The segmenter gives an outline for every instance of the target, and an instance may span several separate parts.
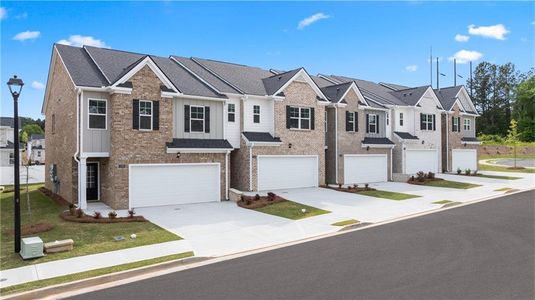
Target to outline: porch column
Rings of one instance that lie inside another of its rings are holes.
[[[83,157],[80,157],[80,163],[79,174],[78,174],[80,179],[79,190],[79,199],[78,204],[79,208],[84,209],[88,208],[87,207],[87,199],[86,195],[87,183],[87,158]]]

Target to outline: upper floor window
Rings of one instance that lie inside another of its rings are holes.
[[[107,101],[103,99],[88,99],[88,105],[89,129],[106,129],[107,109]]]
[[[311,129],[311,108],[297,107],[291,107],[289,108],[290,112],[290,118],[289,120],[290,128],[301,129]]]
[[[327,111],[325,111],[324,116],[324,132],[327,132],[328,130],[328,122],[327,118],[328,114]]]
[[[390,115],[387,111],[386,116],[386,125],[388,126],[390,122],[389,123],[390,118]]]
[[[205,132],[205,107],[203,106],[191,106],[190,109],[190,124],[191,132]]]
[[[404,121],[403,117],[404,117],[403,113],[400,113],[399,116],[399,125],[402,126],[404,125]]]
[[[379,132],[378,127],[378,115],[374,114],[368,114],[367,117],[368,121],[367,130],[368,133],[375,133],[377,134]]]
[[[227,106],[227,110],[228,115],[227,120],[228,118],[228,122],[235,122],[235,104],[231,103],[230,102]]]
[[[253,105],[253,122],[256,123],[260,123],[260,106],[258,105]]]
[[[55,118],[55,114],[52,114],[52,120],[51,124],[52,122],[51,129],[51,130],[54,135],[56,130],[55,129],[56,122],[54,121],[56,121]]]
[[[14,165],[15,161],[14,157],[14,153],[9,153],[9,163],[10,165]]]
[[[139,103],[139,129],[142,130],[152,130],[153,120],[152,122],[153,114],[153,105],[152,101],[146,101],[140,100]]]
[[[37,157],[41,157],[41,151],[37,151]]]
[[[456,116],[452,117],[452,131],[455,132],[460,132],[460,117],[454,117]]]
[[[427,114],[421,113],[420,116],[420,129],[423,130],[435,130],[435,115],[433,114]]]
[[[357,130],[357,112],[354,112],[346,111],[346,131],[352,132],[356,132]]]
[[[470,131],[471,129],[471,120],[469,119],[464,119],[464,131]]]

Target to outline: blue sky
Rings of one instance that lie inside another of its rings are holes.
[[[20,114],[24,116],[41,117],[40,111],[53,43],[60,41],[73,44],[87,43],[136,52],[166,56],[172,54],[216,59],[266,68],[289,69],[304,66],[310,74],[324,73],[345,75],[375,81],[393,82],[412,86],[429,84],[429,47],[433,46],[433,54],[441,58],[441,71],[448,76],[441,78],[441,85],[453,85],[453,64],[449,59],[456,54],[461,62],[471,60],[476,64],[484,60],[499,64],[511,61],[524,72],[534,65],[535,9],[533,2],[338,2],[270,2],[216,2],[189,3],[183,2],[3,2],[0,10],[1,24],[1,116],[12,116],[12,102],[5,82],[15,73],[27,83],[21,97]],[[468,64],[458,64],[458,73],[466,79],[469,73]]]

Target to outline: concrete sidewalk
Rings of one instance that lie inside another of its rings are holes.
[[[67,259],[52,261],[38,264],[0,271],[0,279],[1,277],[0,288],[2,288],[28,282],[72,274],[134,262],[170,255],[193,251],[188,241],[183,240],[169,242],[125,249],[83,256],[75,257]]]

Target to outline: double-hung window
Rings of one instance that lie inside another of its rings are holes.
[[[403,113],[399,113],[399,125],[402,126],[404,125],[404,115]]]
[[[230,102],[227,106],[227,116],[228,122],[235,122],[235,104],[231,103]]]
[[[421,126],[420,130],[430,130],[428,131],[434,130],[434,115],[432,114],[427,114],[421,113],[420,115],[421,121],[420,119]]]
[[[464,119],[464,131],[470,131],[471,129],[471,120],[469,119]]]
[[[455,132],[460,132],[460,117],[453,117],[452,120],[452,131]]]
[[[14,153],[9,153],[9,163],[10,165],[14,165],[15,161],[14,157]]]
[[[390,122],[389,123],[390,118],[390,115],[387,111],[386,116],[386,125],[388,126]]]
[[[260,123],[260,106],[258,105],[253,105],[253,123]]]
[[[368,132],[371,133],[378,133],[378,128],[377,124],[378,116],[375,114],[368,114]]]
[[[205,107],[203,106],[191,106],[190,111],[190,124],[191,132],[204,132],[205,130],[204,125],[205,127]]]
[[[356,132],[356,117],[355,119],[356,112],[347,112],[347,126],[346,131],[352,132]]]
[[[89,120],[88,125],[89,129],[106,129],[107,109],[107,104],[106,100],[102,99],[88,99],[88,118]]]
[[[299,129],[311,129],[311,113],[310,108],[296,107],[290,107],[290,128]]]
[[[153,115],[153,105],[152,101],[146,101],[140,100],[139,103],[139,129],[142,130],[152,130],[153,120],[152,121]]]

